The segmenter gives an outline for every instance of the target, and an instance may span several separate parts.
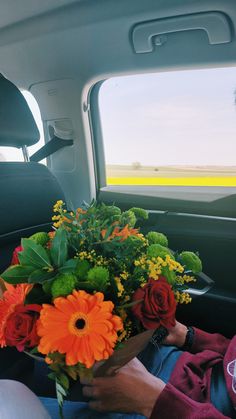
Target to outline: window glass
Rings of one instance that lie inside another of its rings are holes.
[[[192,186],[236,186],[236,67],[227,68],[180,71],[120,77],[109,79],[102,84],[99,93],[99,106],[105,154],[107,185],[169,185]]]
[[[24,96],[33,115],[39,130],[40,134],[40,139],[38,143],[32,146],[28,147],[29,156],[30,155],[32,155],[39,149],[44,145],[44,139],[43,126],[40,112],[38,104],[33,95],[28,91],[21,91]],[[24,161],[22,150],[12,147],[1,147],[0,150],[0,161]],[[40,163],[42,163],[46,164],[46,162],[44,161]]]

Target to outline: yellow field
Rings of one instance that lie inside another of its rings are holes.
[[[132,166],[111,165],[107,167],[107,185],[118,185],[163,186],[208,186],[231,187],[236,187],[236,167],[176,167],[172,166],[168,167],[161,167],[145,166],[135,170]]]
[[[169,186],[217,186],[232,187],[236,187],[236,177],[227,178],[225,177],[203,177],[175,178],[159,178],[123,177],[125,178],[119,177],[107,177],[107,185],[133,185],[160,186],[164,185]]]

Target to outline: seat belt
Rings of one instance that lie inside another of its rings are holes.
[[[29,160],[31,161],[38,162],[53,154],[58,151],[58,150],[68,146],[72,146],[74,142],[73,141],[72,139],[70,140],[60,138],[56,136],[53,136],[53,138],[41,148],[31,156],[30,156]]]
[[[73,145],[73,130],[70,125],[70,121],[66,120],[60,120],[58,121],[54,121],[54,124],[48,127],[51,138],[49,141],[29,158],[30,161],[38,162],[53,154],[59,150],[65,147]]]

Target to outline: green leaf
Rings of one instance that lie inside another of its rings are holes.
[[[67,394],[66,392],[63,388],[59,383],[57,377],[56,378],[56,393],[57,399],[59,406],[59,410],[60,418],[63,419],[64,417],[63,412],[63,408],[64,396],[65,398]]]
[[[56,274],[56,272],[55,271],[49,272],[47,272],[41,269],[32,272],[29,277],[29,283],[42,283],[47,280],[52,279]]]
[[[67,234],[65,230],[63,229],[57,229],[56,233],[52,242],[52,246],[50,250],[53,262],[57,267],[60,267],[64,265],[66,261],[68,254],[68,245]]]
[[[61,373],[61,374],[57,376],[57,379],[59,383],[60,383],[64,390],[65,389],[67,391],[69,389],[70,383],[68,378],[66,374]]]
[[[25,304],[39,304],[50,303],[51,301],[51,300],[50,296],[45,295],[45,293],[42,288],[41,286],[34,286],[30,292],[27,295],[25,300]]]
[[[113,231],[114,230],[114,226],[110,226],[107,230],[105,235],[103,239],[105,241],[106,241]]]
[[[77,282],[76,284],[76,288],[81,289],[79,290],[94,291],[95,289],[94,285],[93,285],[90,283],[85,281],[83,282]]]
[[[27,283],[29,277],[32,272],[33,268],[30,266],[13,265],[15,266],[11,266],[1,274],[1,276],[7,283],[14,284],[23,283]]]
[[[170,271],[168,266],[164,267],[162,267],[162,276],[163,274],[166,278],[169,284],[172,285],[176,282],[176,273],[174,271]]]
[[[62,273],[67,272],[74,272],[76,268],[78,261],[78,259],[70,259],[66,261],[63,266],[58,269],[58,271]]]
[[[134,302],[124,304],[120,306],[117,306],[117,308],[120,308],[118,309],[123,308],[121,309],[125,308],[129,308],[132,307],[137,304],[143,301],[143,299],[138,299],[140,300],[132,301]]]
[[[34,354],[38,354],[39,352],[37,347],[35,347],[29,351],[31,352],[29,353]]]
[[[52,380],[55,381],[56,379],[56,374],[53,372],[52,372],[48,374],[47,377]]]
[[[77,380],[77,376],[78,376],[76,369],[74,366],[67,366],[66,370],[68,374],[73,380]]]
[[[60,419],[66,419],[64,418],[63,409],[63,404],[61,405],[59,405],[59,413]]]
[[[21,252],[19,252],[19,258],[20,262],[22,265],[33,266],[36,268],[45,268],[52,269],[52,268],[49,257],[46,250],[41,245],[37,244],[34,240],[30,239],[22,239],[21,243],[24,250]]]
[[[56,387],[57,393],[61,393],[59,394],[61,395],[65,397],[66,397],[67,393],[66,391],[59,382],[58,378],[59,378],[57,375],[56,382]]]

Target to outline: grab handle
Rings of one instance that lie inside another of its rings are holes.
[[[157,20],[138,24],[134,27],[132,35],[134,49],[136,53],[145,53],[152,52],[154,48],[154,45],[160,45],[163,43],[161,38],[158,38],[159,35],[181,31],[198,30],[202,30],[206,32],[208,37],[209,43],[213,45],[231,42],[231,33],[229,21],[223,13],[219,12],[208,12],[206,13],[202,13]]]

